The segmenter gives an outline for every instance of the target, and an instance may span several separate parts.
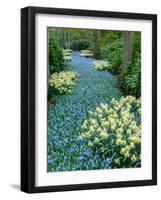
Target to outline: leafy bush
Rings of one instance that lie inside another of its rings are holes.
[[[123,91],[127,94],[133,95],[137,97],[140,97],[141,95],[141,61],[140,54],[138,54],[138,56],[134,59],[133,63],[130,63],[127,67],[127,69],[120,78],[120,85]]]
[[[49,75],[54,74],[52,73],[58,72],[64,69],[64,63],[62,51],[59,47],[57,43],[57,42],[54,37],[50,36],[49,35],[48,48],[49,53],[48,51],[49,58],[48,56],[49,62]]]
[[[107,61],[99,60],[95,60],[97,61],[93,61],[93,63],[92,63],[95,70],[104,71],[112,69],[111,68],[111,64]]]
[[[142,33],[138,32],[134,34],[134,53],[132,62],[128,64],[127,68],[126,66],[126,71],[122,72],[121,69],[122,60],[123,50],[123,43],[122,39],[118,39],[110,44],[107,45],[101,52],[101,58],[110,62],[111,66],[108,70],[115,74],[119,75],[119,83],[120,87],[126,95],[127,94],[132,95],[136,97],[140,97],[141,95],[141,34]]]
[[[101,50],[101,58],[104,60],[106,60],[110,62],[111,66],[110,71],[115,74],[119,74],[120,72],[120,68],[122,61],[123,47],[123,43],[122,39],[118,39],[112,43],[108,44],[106,47]]]
[[[55,73],[53,74],[49,80],[49,84],[51,88],[60,94],[70,93],[75,85],[75,82],[74,82],[78,76],[78,73],[77,72],[69,71],[61,71],[63,72]]]
[[[91,45],[90,41],[86,39],[79,39],[81,40],[76,40],[72,41],[71,45],[71,49],[75,51],[79,51],[85,49],[89,49]]]
[[[89,50],[81,50],[80,52],[80,56],[83,57],[92,57],[93,55],[93,53]]]
[[[134,57],[135,55],[136,54],[141,54],[141,33],[139,32],[135,32],[134,37]]]
[[[95,112],[90,111],[88,117],[83,123],[81,127],[82,128],[82,132],[78,138],[86,141],[90,149],[92,149],[94,153],[98,153],[102,156],[107,157],[110,161],[110,167],[112,168],[141,167],[141,99],[137,99],[132,96],[127,96],[125,97],[121,97],[120,100],[112,99],[109,105],[101,103],[99,107],[96,108]]]
[[[55,103],[54,88],[53,87],[49,85],[48,88],[48,103],[53,104]]]
[[[120,86],[125,93],[128,94],[133,95],[137,97],[140,97],[141,95],[141,33],[138,32],[134,34],[134,52],[133,61],[127,65],[129,66],[126,67],[126,71],[121,74],[120,79]]]

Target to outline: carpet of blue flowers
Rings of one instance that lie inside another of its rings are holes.
[[[80,128],[83,122],[86,118],[89,111],[94,111],[100,102],[105,103],[109,103],[113,97],[120,97],[121,95],[120,91],[117,88],[117,78],[109,72],[105,71],[97,71],[93,70],[92,63],[95,59],[91,58],[80,57],[78,52],[72,52],[72,61],[66,70],[70,71],[74,71],[79,73],[79,77],[76,81],[76,84],[72,92],[64,95],[59,95],[55,97],[57,103],[48,108],[48,172],[65,171],[84,170],[103,169],[107,169],[111,166],[108,158],[93,153],[87,145],[87,143],[78,139],[80,134]]]

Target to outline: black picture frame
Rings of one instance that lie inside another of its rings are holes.
[[[28,193],[49,192],[75,190],[94,189],[108,188],[125,187],[138,186],[157,185],[157,15],[151,14],[128,13],[118,12],[101,11],[91,10],[84,10],[66,9],[56,8],[34,7],[27,7],[21,9],[21,190]],[[152,20],[152,180],[127,181],[121,182],[94,183],[70,185],[48,186],[36,187],[35,184],[35,117],[35,36],[35,14],[57,14],[77,16],[118,18],[129,19],[148,20]]]

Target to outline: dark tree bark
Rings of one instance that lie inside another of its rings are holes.
[[[133,42],[134,32],[131,32],[127,31],[123,33],[123,56],[122,63],[123,71],[126,70],[127,64],[132,61],[133,55]]]
[[[68,31],[68,50],[70,48],[71,44],[71,38],[69,30]]]
[[[61,48],[65,48],[64,35],[64,28],[58,28],[59,30],[59,34],[58,38],[59,36],[59,41]]]
[[[70,32],[69,32],[68,28],[63,28],[64,44],[65,49],[69,49],[70,48],[71,40]]]
[[[94,57],[97,59],[99,59],[100,55],[100,33],[101,35],[100,30],[94,30],[94,49],[93,54],[94,52]]]
[[[68,48],[67,37],[67,32],[66,28],[63,28],[63,32],[64,40],[64,46],[66,50]]]

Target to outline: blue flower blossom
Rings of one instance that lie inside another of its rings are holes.
[[[76,84],[72,92],[64,95],[55,95],[56,104],[48,108],[48,172],[67,171],[82,170],[105,169],[110,168],[110,163],[108,159],[92,152],[85,140],[81,138],[78,139],[81,130],[81,126],[83,122],[86,118],[89,111],[94,111],[96,107],[101,103],[107,103],[114,97],[120,97],[121,94],[117,88],[117,78],[108,72],[98,71],[94,71],[92,66],[93,58],[88,58],[80,57],[78,52],[72,52],[72,62],[68,66],[66,70],[78,72],[79,76],[76,81]]]

